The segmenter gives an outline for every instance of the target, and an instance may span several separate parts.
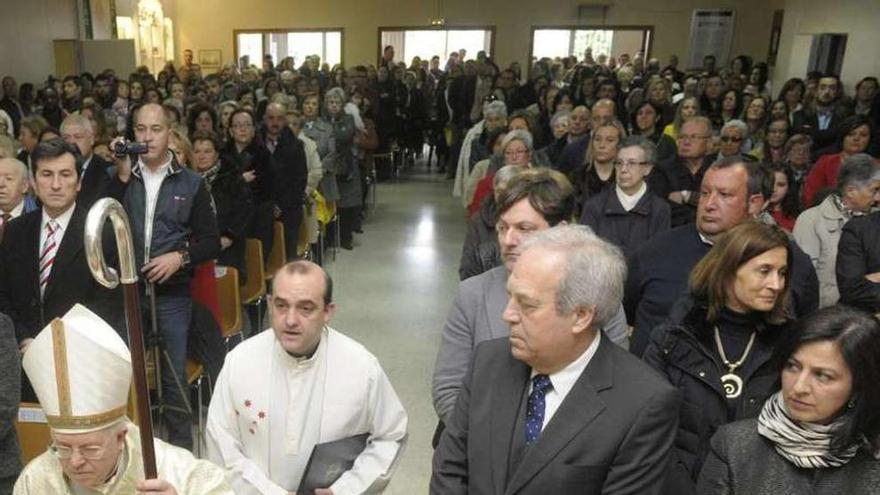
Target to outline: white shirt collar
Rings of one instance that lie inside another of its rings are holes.
[[[80,175],[80,180],[81,182],[85,174],[88,167],[94,156],[93,152],[89,157],[85,158],[84,163],[83,163]]]
[[[25,198],[23,195],[22,199],[17,206],[13,208],[10,212],[7,212],[11,215],[11,219],[19,218],[23,212],[25,200]],[[3,212],[1,211],[0,211],[1,214]]]
[[[156,172],[154,172],[143,162],[142,155],[138,160],[137,166],[142,174],[159,175],[163,176],[169,172],[171,163],[173,159],[173,154],[170,150],[167,152],[168,158],[162,165],[156,169]]]
[[[643,181],[639,190],[633,195],[629,195],[621,189],[619,185],[615,185],[615,189],[617,197],[625,211],[629,212],[635,207],[645,194],[647,191],[647,184]]]
[[[563,369],[549,375],[549,378],[553,387],[553,391],[559,394],[560,398],[564,399],[577,381],[596,353],[601,339],[602,333],[601,329],[595,332],[595,337],[592,342],[584,352],[576,359],[570,363]],[[539,373],[533,369],[531,376],[533,377]]]
[[[72,217],[72,215],[75,209],[75,203],[64,212],[54,218],[55,221],[59,226],[62,232],[66,232],[69,223]],[[42,214],[41,228],[45,229],[47,223],[49,222],[50,218],[45,209],[43,207]]]

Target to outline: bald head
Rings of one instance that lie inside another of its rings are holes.
[[[28,188],[27,173],[27,169],[24,163],[14,158],[0,158],[0,210],[8,213],[15,209],[23,200]]]
[[[266,131],[269,136],[274,138],[278,136],[287,124],[286,113],[286,106],[280,103],[274,102],[268,105],[266,109],[265,116]]]
[[[150,168],[158,168],[168,160],[169,155],[168,151],[171,132],[169,119],[161,105],[149,103],[139,109],[135,117],[135,137],[136,141],[147,143],[148,151],[142,157],[143,162]]]
[[[594,103],[592,110],[592,128],[595,129],[602,125],[608,124],[615,118],[616,106],[612,100],[608,99],[600,99]]]

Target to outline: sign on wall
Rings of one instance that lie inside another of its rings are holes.
[[[695,9],[693,13],[690,36],[688,67],[693,68],[702,67],[704,57],[708,55],[715,55],[717,62],[717,67],[722,67],[728,64],[733,37],[735,14],[734,10],[714,9]]]

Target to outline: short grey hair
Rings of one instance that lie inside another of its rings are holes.
[[[0,164],[8,164],[12,165],[14,169],[18,172],[20,178],[25,180],[28,176],[28,169],[26,165],[22,162],[16,158],[12,157],[6,157],[4,158],[0,158]]]
[[[880,167],[871,156],[865,153],[859,153],[849,156],[844,160],[839,170],[837,192],[842,195],[847,186],[862,188],[870,184],[871,181],[880,180]]]
[[[569,313],[578,308],[590,308],[594,309],[593,327],[598,329],[602,327],[616,315],[622,301],[627,269],[625,259],[620,248],[598,237],[588,226],[569,224],[562,224],[539,232],[530,237],[524,242],[521,253],[537,247],[562,253],[567,258],[557,291],[556,300],[557,312],[561,314]]]
[[[531,133],[525,130],[517,129],[507,133],[501,143],[501,149],[505,151],[507,147],[512,141],[517,140],[523,142],[529,152],[533,152],[533,139]]]
[[[643,153],[645,161],[655,165],[656,157],[656,145],[648,139],[639,135],[634,135],[625,138],[621,141],[618,150],[631,147],[637,147],[641,149]]]
[[[59,129],[62,133],[65,128],[76,127],[81,127],[94,136],[95,130],[91,122],[87,117],[79,113],[68,115],[62,122]]]
[[[345,91],[339,87],[335,87],[330,89],[326,91],[324,98],[324,102],[331,98],[338,98],[342,103],[346,103],[346,96]]]
[[[489,103],[484,107],[484,116],[488,118],[489,116],[505,118],[506,119],[508,115],[507,108],[504,102],[495,100]]]
[[[743,139],[748,138],[749,134],[749,129],[747,124],[743,121],[739,119],[732,119],[723,125],[720,132],[723,133],[727,129],[734,129],[738,130]]]
[[[522,171],[522,167],[514,165],[505,165],[496,172],[493,179],[493,188],[497,190],[504,187],[507,183],[521,171]]]
[[[565,110],[560,110],[553,114],[550,120],[550,124],[551,128],[556,126],[559,120],[563,118],[567,118],[570,119],[571,115],[571,111]]]

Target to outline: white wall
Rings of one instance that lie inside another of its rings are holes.
[[[780,88],[787,78],[805,76],[813,34],[824,33],[847,34],[848,36],[841,77],[850,95],[856,83],[864,76],[880,76],[880,28],[880,0],[786,0],[782,33],[777,62],[774,72],[774,88]]]
[[[6,0],[0,10],[0,75],[14,75],[20,82],[43,82],[55,69],[52,39],[76,39],[78,34],[75,0]]]

